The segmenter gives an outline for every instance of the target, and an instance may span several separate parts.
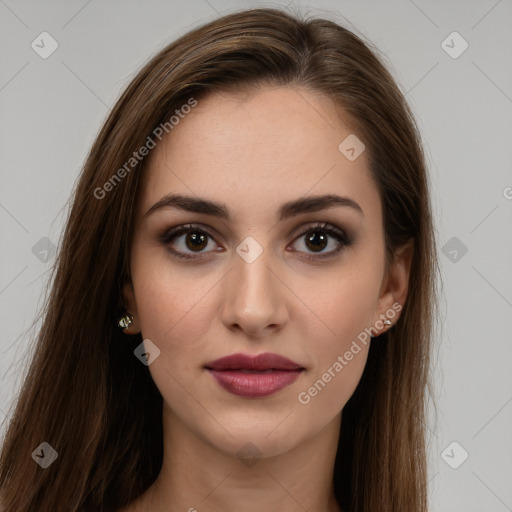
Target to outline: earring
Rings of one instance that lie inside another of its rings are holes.
[[[383,323],[386,327],[384,328],[386,329],[392,325],[392,321],[390,319],[386,318],[383,322]],[[372,335],[370,335],[370,338],[376,338]],[[381,332],[379,335],[382,334]]]
[[[133,316],[131,314],[127,313],[125,315],[121,317],[118,321],[118,325],[121,329],[126,330],[131,324],[133,320]]]

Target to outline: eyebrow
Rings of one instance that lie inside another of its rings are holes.
[[[278,217],[280,221],[287,219],[300,214],[314,212],[337,207],[347,207],[353,209],[364,217],[364,212],[358,203],[348,197],[330,194],[300,198],[285,203],[279,208]],[[223,204],[212,201],[202,198],[177,194],[171,194],[165,196],[152,206],[144,215],[146,217],[158,210],[166,208],[173,208],[184,211],[213,216],[230,221],[230,216],[227,207]]]

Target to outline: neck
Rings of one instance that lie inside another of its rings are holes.
[[[258,449],[249,443],[242,447],[236,455],[226,453],[194,434],[164,405],[164,453],[162,469],[157,479],[148,492],[148,511],[155,512],[204,512],[232,512],[242,510],[246,512],[302,512],[306,510],[316,510],[324,512],[340,512],[334,496],[332,480],[341,419],[341,415],[336,416],[328,425],[314,436],[299,443],[291,451],[270,457],[261,457]]]

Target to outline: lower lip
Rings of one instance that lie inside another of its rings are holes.
[[[244,397],[253,398],[258,398],[271,395],[292,384],[299,376],[303,370],[273,370],[269,372],[247,372],[232,370],[219,371],[213,370],[208,370],[223,388],[233,394]]]

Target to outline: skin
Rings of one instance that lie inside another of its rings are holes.
[[[298,394],[309,389],[350,347],[357,335],[377,322],[395,303],[405,304],[413,246],[403,246],[386,273],[381,200],[369,172],[366,152],[350,162],[337,148],[352,131],[347,116],[338,117],[331,99],[310,91],[288,87],[266,87],[244,95],[213,94],[202,100],[151,153],[142,181],[131,254],[131,281],[124,284],[125,303],[134,320],[127,333],[140,333],[159,347],[160,355],[148,368],[163,397],[164,460],[161,472],[149,490],[122,512],[153,511],[291,512],[307,510],[339,511],[331,486],[335,456],[343,408],[357,386],[365,366],[370,341],[328,384],[304,406],[298,400]],[[203,366],[219,357],[240,352],[251,354],[270,352],[288,357],[306,369],[293,384],[269,397],[253,399],[239,397],[222,389]],[[278,221],[277,210],[284,202],[308,196],[325,194],[348,196],[361,206],[364,216],[353,209],[339,206]],[[170,192],[195,196],[223,203],[231,214],[230,221],[164,207],[145,217],[149,208]],[[353,245],[345,247],[330,234],[323,250],[309,246],[300,228],[314,226],[318,221],[330,223],[353,236]],[[167,229],[193,222],[214,235],[200,252],[186,245],[187,235],[182,233],[166,245],[159,240]],[[235,250],[247,236],[254,237],[264,252],[249,264]],[[262,457],[249,468],[236,455],[249,442],[256,446]],[[169,246],[198,258],[182,261],[171,254]],[[341,251],[326,259],[305,259],[334,251],[341,246]]]

